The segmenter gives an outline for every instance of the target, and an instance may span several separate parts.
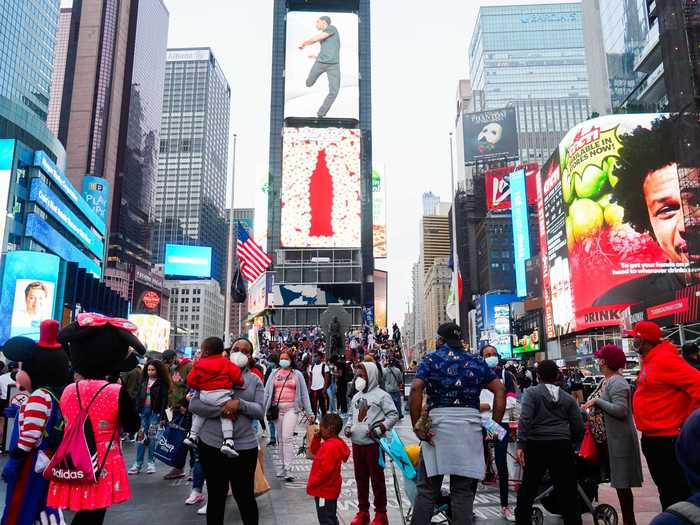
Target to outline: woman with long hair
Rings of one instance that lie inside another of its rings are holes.
[[[277,427],[278,443],[281,449],[282,467],[277,474],[277,478],[283,478],[287,481],[294,481],[293,477],[287,470],[294,458],[293,434],[296,426],[299,412],[305,412],[309,419],[313,419],[308,389],[304,375],[299,371],[293,368],[293,359],[289,352],[284,351],[280,354],[279,367],[272,372],[265,387],[265,395],[264,410],[268,418],[274,420]]]
[[[167,421],[166,411],[168,404],[168,398],[171,388],[170,374],[163,363],[157,360],[149,360],[143,369],[137,402],[137,406],[141,419],[141,428],[138,435],[138,443],[135,464],[129,469],[128,474],[139,474],[143,465],[146,448],[148,445],[148,461],[146,471],[149,475],[155,473],[155,435],[158,425],[165,425]]]

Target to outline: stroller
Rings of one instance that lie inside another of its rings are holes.
[[[594,504],[598,499],[598,487],[601,482],[600,469],[577,455],[576,473],[577,477],[578,503],[580,512],[592,514],[595,525],[618,525],[618,515],[615,508],[607,504]],[[562,514],[552,484],[548,474],[543,482],[543,491],[535,498],[531,516],[532,525],[543,525],[544,521],[543,507],[549,514]]]

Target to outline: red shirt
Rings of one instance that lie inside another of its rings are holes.
[[[260,380],[264,382],[263,374],[261,370],[254,366],[255,367],[250,368],[251,373],[252,373],[260,378]]]
[[[307,484],[307,495],[336,501],[339,496],[342,482],[341,475],[341,465],[349,459],[350,451],[346,443],[340,437],[334,437],[321,441],[320,437],[315,436],[311,444],[311,453],[315,455]]]
[[[191,388],[202,391],[222,390],[231,389],[237,386],[243,386],[244,382],[242,378],[240,368],[229,360],[222,354],[215,354],[215,355],[203,357],[194,363],[190,372],[187,378],[187,385]]]
[[[696,370],[681,357],[677,349],[671,342],[663,341],[641,358],[642,363],[633,400],[633,410],[636,426],[646,436],[674,436],[679,434],[681,427],[691,413],[700,406],[700,371]]]

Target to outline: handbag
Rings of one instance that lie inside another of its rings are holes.
[[[579,452],[579,456],[594,465],[598,465],[600,460],[598,446],[591,431],[591,427],[588,423],[585,428],[585,431],[583,439]]]
[[[588,420],[592,436],[598,444],[604,444],[607,440],[607,435],[603,411],[594,406],[590,409]],[[601,382],[591,395],[589,396],[588,400],[600,398],[602,395],[603,389],[606,383],[605,381],[601,381]]]
[[[271,490],[271,488],[265,476],[260,457],[258,457],[255,473],[254,480],[254,497],[258,497],[266,493]]]
[[[276,421],[279,417],[279,402],[286,383],[293,373],[291,370],[285,379],[281,388],[278,395],[278,399],[276,403],[271,404],[267,411],[266,415],[267,421]]]
[[[188,448],[183,442],[187,434],[187,430],[183,427],[175,423],[171,422],[164,428],[159,429],[155,437],[155,457],[165,464],[172,467],[184,464]]]
[[[305,457],[308,459],[313,459],[314,457],[311,451],[311,444],[316,433],[319,429],[319,425],[314,424],[307,425],[306,433],[305,437],[306,443]]]

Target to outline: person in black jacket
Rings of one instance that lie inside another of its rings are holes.
[[[139,432],[136,459],[135,464],[128,470],[129,474],[136,474],[140,473],[143,463],[146,445],[148,445],[148,461],[146,473],[150,474],[155,473],[155,432],[159,424],[164,426],[167,421],[166,412],[171,385],[170,375],[162,362],[157,360],[150,360],[143,369],[137,402],[137,406],[141,419],[141,428]]]

